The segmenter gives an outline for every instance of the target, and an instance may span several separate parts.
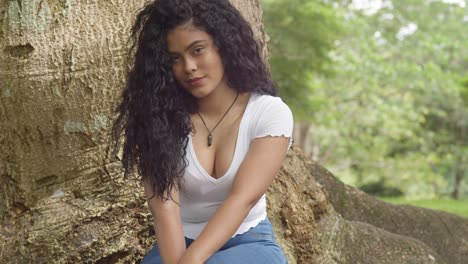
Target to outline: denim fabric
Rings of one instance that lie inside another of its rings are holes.
[[[204,264],[287,264],[287,261],[281,249],[276,243],[271,224],[267,218],[254,227],[242,234],[237,235],[229,240],[227,242],[224,246],[207,260]],[[155,244],[142,261],[141,264],[162,264],[157,245]],[[187,248],[194,240],[185,237]]]

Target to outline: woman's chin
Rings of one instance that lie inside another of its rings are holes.
[[[201,99],[205,97],[210,93],[206,91],[205,91],[202,89],[194,89],[190,91],[193,97],[195,97],[197,99]]]

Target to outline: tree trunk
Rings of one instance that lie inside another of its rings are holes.
[[[124,80],[124,59],[127,48],[125,43],[135,11],[142,6],[144,1],[109,0],[69,1],[12,1],[0,0],[0,7],[0,211],[0,263],[137,263],[154,242],[151,215],[146,207],[142,189],[134,178],[123,182],[121,165],[109,155],[109,130],[114,108]],[[468,258],[466,244],[468,221],[448,214],[410,207],[397,207],[378,202],[341,183],[322,168],[309,163],[299,153],[291,152],[279,176],[268,193],[269,214],[274,224],[279,242],[284,248],[291,263],[461,263]],[[233,1],[253,25],[266,57],[265,36],[262,25],[260,4],[257,0],[245,1]],[[317,184],[314,177],[322,181],[322,185]]]
[[[348,221],[355,222],[366,223],[396,235],[416,240],[421,242],[428,246],[436,253],[440,256],[439,262],[448,264],[465,263],[468,258],[468,245],[466,241],[468,237],[468,219],[441,211],[427,209],[406,205],[391,205],[366,194],[358,189],[348,186],[339,181],[330,173],[315,163],[308,162],[308,167],[311,174],[323,188],[329,201],[338,214]],[[407,263],[420,263],[418,262],[404,262]]]
[[[460,197],[460,191],[463,179],[465,175],[464,167],[463,169],[464,164],[457,162],[455,166],[456,166],[455,179],[454,185],[454,189],[451,195],[453,199],[457,199],[457,201]]]
[[[310,124],[303,122],[299,122],[301,123],[296,123],[294,126],[294,134],[295,144],[301,148],[302,152],[306,154],[307,155],[309,155],[310,151],[309,140],[309,136]]]
[[[0,214],[31,209],[43,199],[54,195],[59,196],[70,193],[77,198],[87,199],[96,195],[102,196],[104,200],[119,196],[115,192],[115,185],[111,178],[120,174],[119,170],[111,171],[112,164],[107,157],[109,145],[109,127],[118,94],[124,80],[123,64],[126,51],[125,42],[129,35],[129,27],[134,11],[142,5],[144,1],[43,1],[39,0],[17,1],[2,0],[0,6],[1,17],[0,60],[1,99],[0,104],[0,121],[1,153],[0,160],[2,197],[0,201]],[[79,209],[80,214],[87,214],[86,210]]]
[[[467,158],[468,157],[464,156],[463,150],[460,150],[456,152],[455,174],[454,189],[451,195],[453,199],[457,199],[457,201],[460,197],[460,192],[462,185],[463,178],[465,177],[465,173],[467,164]],[[459,135],[455,135],[459,138],[460,145],[464,146],[466,143],[465,139],[466,135],[465,131],[465,127],[462,125],[460,129]]]

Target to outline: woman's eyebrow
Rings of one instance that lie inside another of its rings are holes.
[[[186,51],[199,44],[205,42],[209,41],[207,40],[197,40],[193,42],[188,46],[183,50]],[[173,51],[169,51],[170,54],[178,54],[178,53]]]
[[[185,52],[186,51],[199,44],[203,42],[205,42],[208,40],[197,40],[193,42],[189,45],[189,46],[185,48]]]

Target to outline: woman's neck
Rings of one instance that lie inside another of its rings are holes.
[[[198,112],[205,117],[210,118],[216,118],[225,113],[227,109],[235,100],[237,95],[237,91],[227,86],[223,87],[219,87],[214,90],[208,95],[198,100]]]

